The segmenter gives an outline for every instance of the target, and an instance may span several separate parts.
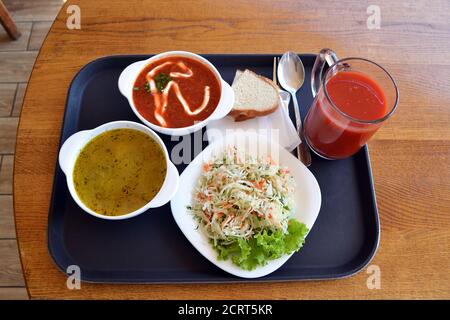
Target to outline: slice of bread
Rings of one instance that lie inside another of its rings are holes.
[[[259,75],[247,69],[246,71],[237,70],[232,86],[235,94],[235,103],[230,115],[237,121],[241,121],[260,116],[268,115],[273,112],[278,108],[279,100],[279,91],[278,86],[269,79]]]

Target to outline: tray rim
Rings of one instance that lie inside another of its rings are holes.
[[[368,175],[368,183],[370,187],[371,206],[374,212],[374,220],[376,226],[375,235],[376,240],[366,258],[362,263],[346,272],[334,274],[330,276],[322,275],[304,278],[295,278],[289,277],[285,279],[281,278],[274,279],[266,277],[250,279],[236,277],[229,275],[231,279],[217,280],[185,280],[173,278],[169,280],[155,281],[141,280],[137,278],[133,279],[116,279],[115,281],[94,279],[95,277],[87,277],[82,275],[80,281],[86,283],[127,285],[125,284],[162,284],[166,285],[189,284],[257,283],[270,283],[324,280],[335,280],[348,278],[355,275],[363,270],[374,258],[379,248],[381,235],[381,229],[378,208],[368,145],[366,144],[361,148],[364,150],[365,164]],[[69,96],[75,83],[78,78],[86,69],[95,64],[110,59],[132,58],[135,59],[146,59],[156,54],[118,54],[101,56],[89,62],[80,68],[75,74],[67,90],[64,113],[61,124],[59,143],[57,148],[60,148],[63,142],[63,136],[65,129],[66,118],[68,117]],[[59,167],[58,160],[56,162],[52,184],[52,192],[48,211],[46,236],[47,238],[47,249],[53,263],[60,272],[67,276],[64,264],[55,255],[50,233],[50,221],[53,214],[53,210],[57,175]],[[234,53],[230,54],[222,53],[211,53],[209,54],[198,54],[206,58],[211,57],[240,57],[244,56],[251,57],[281,57],[281,54],[277,53],[272,54],[268,53]],[[297,53],[301,56],[315,57],[317,54],[307,53]]]

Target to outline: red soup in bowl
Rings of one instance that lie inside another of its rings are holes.
[[[148,121],[158,126],[169,128],[181,128],[190,126],[199,121],[207,119],[214,111],[219,103],[221,95],[221,88],[220,83],[215,74],[204,64],[194,59],[178,56],[170,56],[150,63],[140,72],[134,84],[133,91],[133,101],[138,112]]]

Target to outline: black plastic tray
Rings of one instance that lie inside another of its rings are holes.
[[[365,146],[354,156],[345,160],[329,161],[313,156],[311,170],[318,181],[322,192],[322,206],[318,217],[301,250],[293,255],[286,264],[272,274],[253,280],[237,278],[223,271],[204,258],[189,242],[178,228],[172,216],[169,204],[153,210],[152,214],[144,214],[131,219],[119,221],[106,221],[91,216],[80,209],[69,195],[65,176],[57,163],[48,222],[48,244],[50,254],[59,268],[64,272],[70,264],[80,266],[82,280],[93,282],[126,283],[162,283],[272,281],[330,279],[349,276],[357,272],[367,265],[377,250],[379,238],[379,222],[368,151]],[[124,120],[139,121],[118,89],[117,82],[121,71],[129,64],[150,57],[142,55],[104,57],[90,63],[81,69],[72,82],[68,94],[60,145],[71,135],[80,130],[91,129],[109,121]],[[271,79],[274,55],[205,55],[217,68],[225,80],[231,83],[236,70],[248,68]],[[306,80],[298,95],[302,116],[312,101],[310,74],[315,55],[301,55],[306,71]],[[174,144],[168,136],[160,135],[170,151]],[[178,166],[180,174],[186,166]]]

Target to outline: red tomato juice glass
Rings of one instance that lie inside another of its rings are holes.
[[[398,106],[399,94],[397,86],[391,75],[381,66],[369,60],[360,58],[349,58],[338,60],[334,52],[329,49],[323,49],[316,59],[312,72],[312,89],[315,99],[307,114],[304,124],[304,134],[306,142],[315,153],[324,158],[332,160],[346,158],[356,153],[373,135],[394,112]],[[331,66],[323,73],[325,63]]]

